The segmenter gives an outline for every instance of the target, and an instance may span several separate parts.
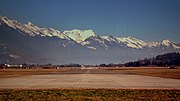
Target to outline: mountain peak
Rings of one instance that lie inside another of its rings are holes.
[[[27,25],[35,25],[30,22],[28,22]]]
[[[92,36],[96,36],[95,32],[92,30],[84,30],[74,29],[72,30],[65,30],[63,33],[68,36],[75,41],[79,43],[80,43],[88,38]]]
[[[40,30],[40,28],[32,23],[30,22],[29,22],[26,24],[23,25],[30,29],[36,30]]]
[[[108,39],[109,38],[113,39],[115,37],[111,35],[108,35]]]
[[[162,44],[166,46],[169,46],[172,42],[168,39],[164,39],[166,40],[162,40]]]
[[[5,16],[0,16],[0,20],[4,22],[4,23],[13,22],[18,22],[13,20],[12,20]]]
[[[0,20],[3,20],[8,19],[6,16],[0,16]]]
[[[16,29],[16,25],[20,24],[17,22],[17,21],[9,19],[8,17],[4,16],[0,16],[0,23],[3,23],[15,29]]]
[[[163,41],[162,39],[162,42],[166,42],[170,43],[172,42],[168,39],[164,39]]]

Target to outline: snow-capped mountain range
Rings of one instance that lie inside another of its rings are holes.
[[[110,35],[106,36],[100,36],[96,34],[93,30],[79,30],[77,29],[60,31],[52,28],[42,28],[35,25],[30,22],[23,24],[16,21],[8,18],[4,16],[0,16],[0,32],[2,40],[0,42],[0,52],[5,52],[0,54],[1,55],[8,55],[6,56],[14,59],[12,60],[4,60],[0,62],[11,62],[19,58],[23,59],[23,57],[18,55],[18,51],[14,51],[13,54],[8,53],[6,49],[12,44],[13,44],[13,48],[16,47],[24,47],[19,45],[19,44],[15,44],[17,40],[20,44],[25,43],[23,45],[34,50],[38,52],[35,52],[40,54],[42,58],[46,57],[45,60],[56,63],[58,62],[63,63],[75,62],[84,63],[90,63],[109,62],[107,63],[114,62],[119,62],[142,58],[149,57],[163,53],[171,52],[180,50],[180,45],[167,39],[162,41],[152,42],[141,40],[130,36],[124,37],[118,37]],[[70,59],[69,60],[61,62],[61,57]],[[51,48],[54,50],[44,50],[43,45],[47,48]],[[53,52],[52,56],[43,56]],[[8,40],[14,41],[15,43],[10,43]],[[26,56],[26,52],[22,55]],[[9,50],[13,51],[10,47]],[[37,41],[39,43],[33,43]],[[80,57],[79,61],[77,57]],[[88,60],[92,58],[94,60]],[[26,39],[25,41],[21,39]],[[147,54],[143,56],[142,54]],[[20,40],[19,37],[22,37]],[[31,54],[31,51],[28,52]],[[54,57],[58,56],[58,58]],[[30,62],[31,58],[28,62]]]

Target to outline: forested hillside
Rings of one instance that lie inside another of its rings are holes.
[[[178,52],[172,52],[174,53],[169,53],[161,55],[155,56],[157,57],[147,59],[147,58],[143,60],[133,61],[135,62],[129,62],[124,65],[129,66],[146,66],[150,65],[161,66],[180,66],[180,53]]]

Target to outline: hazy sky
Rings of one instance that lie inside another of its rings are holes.
[[[170,39],[176,42],[180,42],[180,0],[0,0],[0,15],[6,16],[12,19],[14,19],[22,23],[26,23],[30,21],[35,24],[42,27],[51,27],[60,30],[72,29],[76,28],[77,29],[92,29],[99,35],[107,35],[111,34],[117,36],[133,36],[145,40],[155,40]]]

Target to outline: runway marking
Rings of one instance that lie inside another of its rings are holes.
[[[128,88],[117,81],[112,79],[113,78],[108,75],[106,75],[106,77],[115,82],[124,88]]]

